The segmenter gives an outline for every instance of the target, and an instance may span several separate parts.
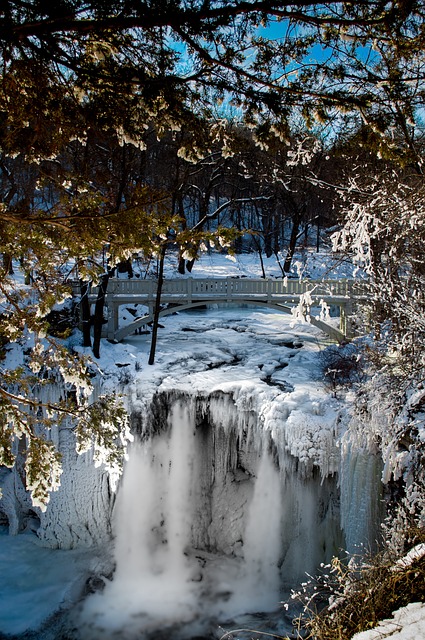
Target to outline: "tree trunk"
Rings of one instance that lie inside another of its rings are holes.
[[[187,228],[187,221],[184,209],[183,199],[181,193],[179,192],[176,197],[173,201],[173,213],[176,205],[178,209],[178,214],[180,218],[181,222],[181,228],[184,232]],[[186,270],[185,261],[182,255],[182,251],[180,247],[179,251],[178,264],[178,272],[182,275],[184,275]]]
[[[179,274],[184,275],[186,270],[185,263],[185,259],[180,255],[178,259],[178,273],[181,273]]]
[[[83,347],[91,347],[91,338],[90,331],[91,321],[90,306],[88,298],[89,288],[89,283],[80,279],[80,285],[81,299],[80,304],[81,316],[83,339]],[[103,316],[103,309],[102,314]]]
[[[3,256],[3,268],[6,274],[10,275],[14,274],[12,257],[9,253],[4,253]]]
[[[96,358],[100,358],[100,344],[102,328],[104,321],[104,314],[103,314],[107,289],[109,280],[109,272],[102,275],[99,285],[99,289],[95,307],[93,323],[93,354]]]
[[[280,216],[276,211],[273,218],[273,252],[275,257],[280,249]]]
[[[372,321],[375,340],[380,340],[382,337],[382,325],[386,318],[385,307],[379,295],[376,295],[377,287],[379,290],[379,284],[382,279],[381,260],[385,247],[383,241],[378,238],[370,238],[370,258],[373,282],[375,293],[373,297],[373,308]]]
[[[316,253],[319,253],[320,249],[320,216],[318,216],[317,219],[317,227],[316,246]]]
[[[263,258],[262,255],[261,240],[259,240],[254,236],[253,235],[253,240],[256,246],[258,252],[262,274],[262,278],[265,279],[266,277]]]
[[[264,250],[267,258],[269,258],[273,255],[272,240],[272,234],[268,229],[264,234]]]
[[[276,260],[281,271],[283,277],[285,277],[285,272],[284,268],[283,268],[279,258],[278,251],[275,251],[275,254]]]
[[[155,356],[156,348],[159,319],[160,308],[161,302],[161,297],[163,281],[164,262],[166,249],[164,245],[161,249],[159,265],[158,278],[157,289],[154,310],[154,315],[152,327],[151,347],[149,357],[148,364],[153,365],[155,360]]]
[[[283,268],[285,273],[289,273],[291,268],[292,259],[295,252],[301,219],[301,215],[297,214],[293,218],[293,224],[288,248]]]
[[[113,275],[115,268],[104,273],[101,277],[98,295],[95,306],[95,310],[93,320],[93,354],[96,358],[100,358],[100,345],[102,329],[104,322],[104,311],[105,301],[109,279]],[[121,175],[116,196],[115,207],[111,213],[118,213],[120,209],[127,178],[126,148],[124,144],[122,151],[121,170]],[[129,261],[131,271],[131,275],[129,271],[129,278],[132,274],[131,264]]]

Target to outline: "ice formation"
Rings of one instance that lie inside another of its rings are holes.
[[[107,580],[105,589],[88,597],[78,615],[79,639],[88,633],[93,640],[117,636],[131,640],[143,633],[148,638],[160,629],[183,629],[181,638],[205,631],[205,625],[233,619],[242,614],[277,611],[291,589],[344,548],[355,554],[361,544],[367,544],[375,527],[380,468],[375,459],[347,445],[338,449],[338,416],[301,391],[281,395],[278,403],[268,401],[247,384],[201,392],[175,389],[156,392],[150,399],[140,390],[133,393],[132,428],[135,437],[117,496],[112,491],[107,472],[94,466],[88,453],[77,456],[72,430],[61,430],[58,435],[63,457],[65,483],[52,496],[47,511],[39,514],[38,536],[47,546],[69,548],[104,544],[113,537],[116,569]]]

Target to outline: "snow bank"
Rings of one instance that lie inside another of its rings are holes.
[[[376,628],[356,634],[352,640],[384,640],[389,637],[392,640],[419,640],[425,638],[425,603],[412,603],[394,612],[393,617],[380,622]]]

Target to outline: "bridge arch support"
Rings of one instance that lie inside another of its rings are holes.
[[[135,333],[142,327],[147,325],[153,321],[153,313],[149,313],[141,317],[137,318],[126,326],[115,329],[108,333],[108,339],[113,341],[120,342],[127,336]],[[179,312],[204,306],[208,306],[220,304],[229,304],[229,302],[213,300],[207,300],[203,301],[198,301],[182,304],[174,305],[160,311],[159,317],[165,317]],[[340,343],[346,340],[347,336],[340,330],[328,324],[323,321],[311,316],[309,322],[318,328],[326,334],[332,339]],[[270,302],[255,301],[249,300],[241,300],[236,303],[230,303],[236,305],[245,305],[273,309],[281,313],[292,315],[293,306]]]

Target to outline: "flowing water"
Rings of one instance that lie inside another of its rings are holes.
[[[177,401],[170,412],[169,427],[151,438],[135,443],[130,453],[116,507],[115,574],[103,591],[86,598],[78,624],[81,637],[100,638],[166,638],[221,637],[229,626],[262,627],[266,616],[269,630],[274,611],[278,627],[287,626],[279,603],[282,596],[279,563],[282,554],[281,481],[279,470],[266,447],[257,455],[257,477],[239,478],[239,483],[247,485],[242,493],[243,529],[239,533],[241,540],[234,544],[237,553],[224,554],[213,543],[210,549],[193,549],[193,539],[201,534],[195,530],[206,525],[196,520],[196,511],[211,510],[211,504],[199,504],[207,493],[199,490],[199,447],[193,407]]]

